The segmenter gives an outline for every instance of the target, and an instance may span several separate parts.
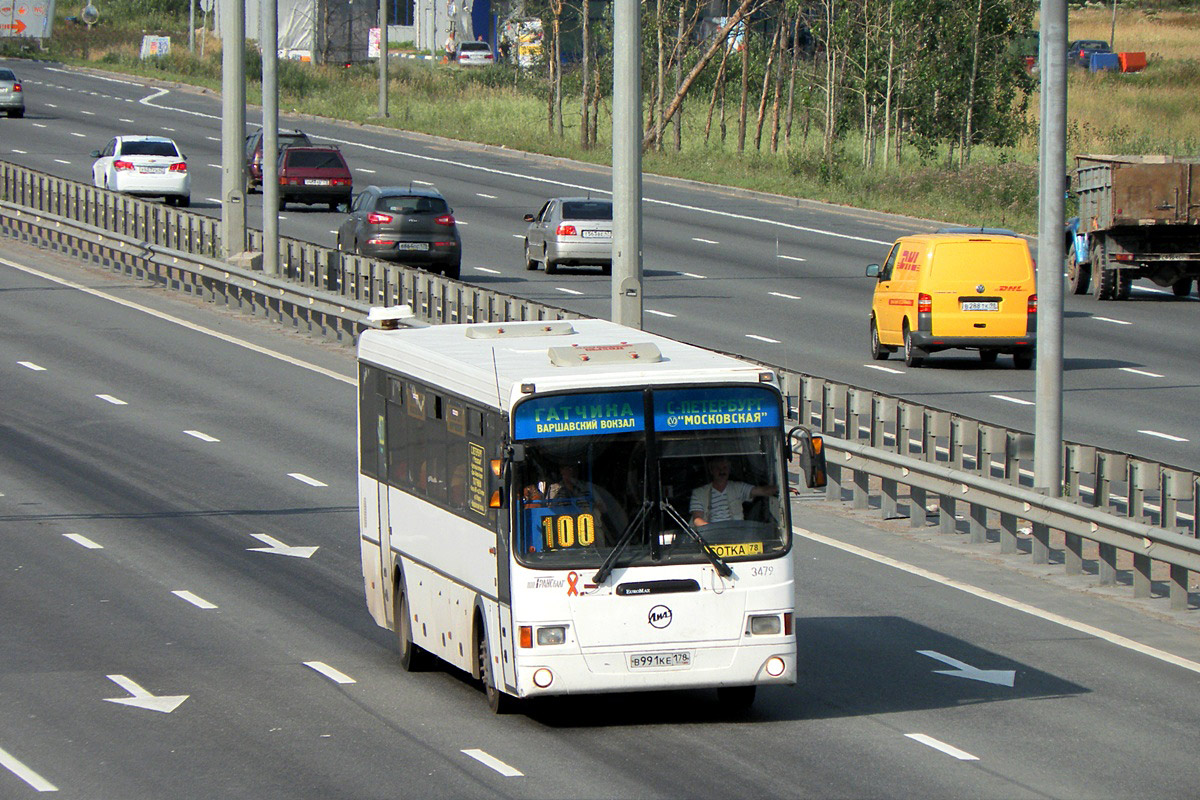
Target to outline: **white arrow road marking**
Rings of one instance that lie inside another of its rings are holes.
[[[17,363],[22,366],[28,369],[35,371],[46,371],[46,368],[42,367],[34,362],[26,361],[18,361]]]
[[[288,476],[314,487],[325,487],[329,485],[314,478],[308,476],[302,473],[288,473]]]
[[[171,593],[202,609],[215,609],[219,607],[187,590],[175,590]]]
[[[343,684],[351,684],[356,683],[355,679],[328,665],[323,662],[315,661],[302,662],[306,666],[325,676],[336,683]]]
[[[127,402],[108,394],[97,394],[96,397],[114,405],[127,405]]]
[[[0,764],[6,768],[36,791],[41,792],[54,792],[58,791],[57,787],[39,775],[5,750],[0,747]]]
[[[155,696],[124,675],[109,675],[105,676],[134,696],[127,698],[106,698],[105,701],[154,711],[162,713],[171,713],[189,697],[188,695],[168,696]]]
[[[103,546],[80,534],[74,533],[69,533],[67,534],[63,534],[65,538],[67,538],[89,549],[103,549]]]
[[[905,736],[949,755],[957,759],[967,761],[979,760],[978,757],[965,751],[961,750],[927,735],[918,733],[910,733]]]
[[[977,668],[935,651],[918,650],[917,653],[955,667],[951,670],[935,670],[935,674],[941,674],[983,682],[1011,687],[1014,685],[1015,671],[1011,670],[985,670]]]
[[[461,752],[470,757],[489,767],[506,777],[523,777],[523,773],[509,765],[480,749],[464,749]]]
[[[266,534],[252,534],[252,536],[268,546],[261,548],[248,548],[248,551],[263,552],[300,558],[308,559],[318,550],[319,546],[289,546]]]

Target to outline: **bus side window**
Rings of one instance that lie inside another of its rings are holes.
[[[381,436],[379,419],[384,412],[384,401],[382,389],[382,374],[380,370],[361,364],[359,392],[360,396],[360,468],[364,475],[381,480],[385,475],[386,467],[385,442]]]

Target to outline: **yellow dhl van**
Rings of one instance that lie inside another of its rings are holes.
[[[1037,300],[1035,266],[1027,243],[1016,236],[954,233],[906,236],[895,241],[883,265],[868,265],[866,275],[877,279],[870,317],[871,357],[883,361],[891,353],[902,347],[907,366],[919,367],[929,353],[952,348],[977,349],[983,363],[994,363],[999,353],[1012,353],[1015,368],[1029,369],[1035,354]]]

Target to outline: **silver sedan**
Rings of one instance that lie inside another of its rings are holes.
[[[601,267],[604,274],[612,274],[612,204],[610,200],[579,197],[549,199],[536,214],[526,214],[524,220],[529,223],[525,238],[525,260],[527,270],[534,270],[543,264],[547,274],[554,274],[560,266],[592,265]]]

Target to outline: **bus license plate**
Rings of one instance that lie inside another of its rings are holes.
[[[630,655],[630,669],[659,669],[690,666],[690,652],[643,653]]]
[[[996,301],[963,301],[961,304],[961,310],[965,312],[968,311],[999,311],[999,303]]]

